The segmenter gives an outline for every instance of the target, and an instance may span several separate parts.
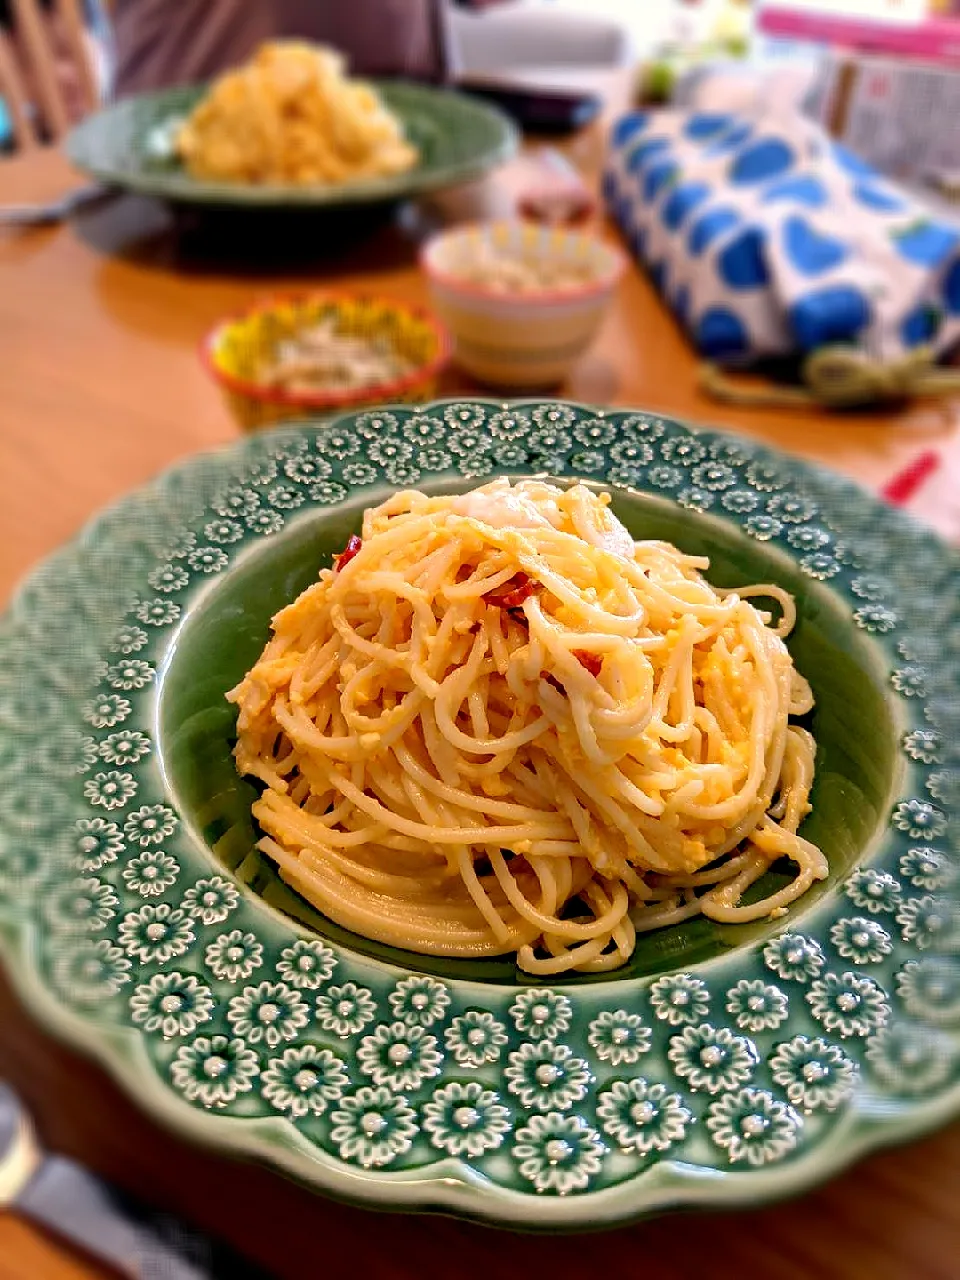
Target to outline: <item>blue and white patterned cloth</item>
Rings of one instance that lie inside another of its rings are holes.
[[[815,123],[795,114],[763,119],[664,110],[626,115],[613,128],[604,180],[605,201],[629,243],[704,357],[726,363],[807,352],[835,343],[853,343],[886,364],[925,342],[940,354],[960,339],[960,227],[931,216],[925,207],[832,140]]]

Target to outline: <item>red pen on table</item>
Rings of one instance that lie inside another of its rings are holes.
[[[935,451],[928,450],[921,453],[904,468],[890,479],[881,489],[881,496],[890,504],[896,506],[905,506],[928,478],[940,467],[941,458]]]

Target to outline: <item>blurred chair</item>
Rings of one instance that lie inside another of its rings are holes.
[[[34,0],[8,0],[0,5],[0,105],[4,108],[7,126],[16,149],[29,150],[45,142],[57,142],[75,121],[95,108],[102,97],[103,68],[98,66],[97,49],[81,0],[54,0],[53,4]]]

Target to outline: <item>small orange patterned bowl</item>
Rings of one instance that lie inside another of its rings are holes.
[[[234,413],[243,427],[253,429],[292,419],[388,402],[419,402],[436,396],[439,376],[451,357],[451,339],[441,324],[425,310],[381,298],[325,293],[266,300],[239,316],[222,321],[204,338],[200,352],[204,365],[223,390]],[[306,330],[332,320],[336,332],[355,337],[384,339],[412,368],[402,376],[345,390],[293,390],[271,386],[257,378],[265,360],[285,341]]]

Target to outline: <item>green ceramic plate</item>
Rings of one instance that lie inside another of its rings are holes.
[[[560,402],[461,401],[375,411],[249,438],[222,453],[195,457],[115,506],[27,580],[0,629],[0,943],[23,997],[56,1031],[98,1055],[146,1108],[194,1137],[270,1162],[329,1193],[384,1207],[438,1209],[527,1227],[597,1227],[669,1206],[750,1204],[803,1188],[874,1146],[920,1132],[960,1107],[960,899],[954,819],[960,797],[960,563],[939,541],[843,480],[752,443],[634,412],[603,412]],[[817,780],[805,832],[829,853],[831,878],[777,921],[731,928],[700,920],[641,938],[631,964],[617,973],[544,985],[518,974],[508,961],[446,962],[381,947],[331,924],[285,886],[255,850],[248,785],[236,777],[230,757],[234,718],[222,697],[262,648],[272,613],[305,586],[358,525],[361,511],[396,486],[459,490],[499,473],[584,477],[613,489],[616,509],[637,536],[663,537],[710,558],[718,585],[774,579],[795,594],[800,617],[790,648],[816,693]]]
[[[391,202],[472,179],[514,155],[519,135],[504,114],[462,94],[412,84],[389,82],[377,86],[389,107],[402,120],[408,139],[420,149],[421,163],[403,175],[357,181],[333,186],[251,185],[196,180],[183,168],[174,153],[173,138],[176,128],[206,91],[204,86],[178,88],[122,100],[82,122],[67,138],[66,151],[74,165],[107,183],[179,203],[268,208],[303,208]]]

